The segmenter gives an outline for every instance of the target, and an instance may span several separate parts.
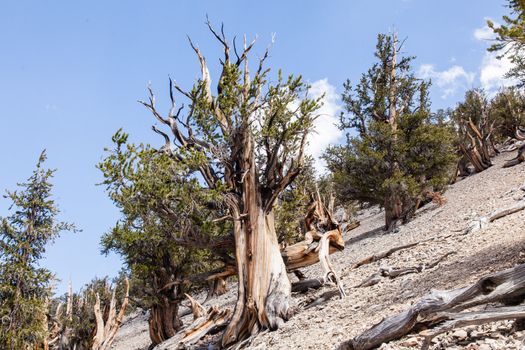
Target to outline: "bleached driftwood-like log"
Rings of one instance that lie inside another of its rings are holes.
[[[507,161],[503,166],[505,168],[511,167],[518,164],[522,163],[525,159],[525,144],[522,144],[517,148],[518,150],[516,157]],[[519,127],[516,131],[516,139],[520,141],[524,141],[525,139],[525,130],[520,129]]]
[[[488,310],[459,313],[447,313],[443,314],[443,318],[447,320],[435,328],[423,331],[419,334],[425,338],[421,350],[427,350],[429,347],[432,339],[440,334],[450,331],[454,329],[471,325],[479,325],[491,322],[516,319],[521,319],[525,318],[525,306],[518,306],[514,307],[500,307]]]
[[[381,344],[401,337],[416,329],[424,329],[440,324],[453,314],[457,316],[460,311],[484,304],[502,302],[515,302],[525,297],[525,263],[509,269],[482,277],[474,284],[467,287],[446,291],[433,291],[421,299],[406,311],[383,320],[357,337],[341,344],[339,349],[363,350],[375,348]]]
[[[94,306],[94,310],[96,322],[96,331],[93,340],[92,350],[109,350],[117,332],[121,325],[129,302],[129,281],[126,277],[125,282],[125,294],[119,313],[116,312],[116,295],[115,297],[116,287],[113,290],[108,314],[105,320],[101,308],[99,294],[96,295],[96,301]]]

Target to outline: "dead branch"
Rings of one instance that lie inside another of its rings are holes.
[[[197,301],[188,294],[184,294],[190,302],[190,306],[194,319],[195,320],[201,317],[205,314],[205,310],[203,306]]]
[[[420,264],[416,266],[406,267],[383,267],[377,272],[372,275],[359,284],[355,288],[372,286],[380,282],[383,276],[392,279],[409,274],[418,273],[431,269],[435,267],[442,261],[450,255],[456,252],[448,252],[434,261],[430,263],[426,264]]]
[[[374,348],[385,342],[400,338],[415,329],[427,329],[433,326],[441,324],[448,314],[458,315],[459,312],[473,307],[490,303],[505,302],[515,302],[525,296],[525,263],[509,269],[482,277],[473,285],[449,291],[433,291],[418,301],[409,309],[397,315],[392,316],[384,320],[367,330],[357,337],[342,344],[338,349],[366,350]]]
[[[93,341],[92,350],[106,350],[110,349],[112,343],[120,326],[121,326],[129,300],[129,281],[126,277],[125,282],[125,294],[118,316],[116,312],[116,295],[115,297],[116,287],[113,290],[108,314],[105,320],[101,311],[100,298],[98,294],[96,296],[96,301],[94,307],[96,322],[96,332]]]
[[[525,209],[525,200],[521,200],[516,204],[506,208],[496,210],[491,213],[486,217],[480,217],[473,220],[469,223],[468,227],[464,230],[464,234],[470,233],[485,229],[490,223],[496,220],[506,216],[520,211]]]
[[[390,249],[371,256],[365,258],[358,262],[353,264],[350,268],[350,270],[352,270],[358,268],[363,265],[369,264],[387,257],[398,251],[410,248],[415,246],[421,243],[422,242],[416,242],[412,243],[396,247]]]
[[[217,306],[213,306],[204,314],[200,317],[196,319],[187,327],[168,340],[163,344],[165,348],[176,349],[184,349],[194,344],[211,331],[225,325],[231,316],[231,309],[226,309],[220,312]]]

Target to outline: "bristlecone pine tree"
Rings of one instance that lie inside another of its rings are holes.
[[[466,92],[464,101],[458,104],[452,113],[451,116],[456,126],[460,151],[472,166],[476,172],[480,172],[492,166],[491,158],[495,155],[497,151],[493,141],[494,133],[496,126],[496,120],[491,116],[488,100],[483,90],[478,89],[474,89]]]
[[[494,140],[501,143],[505,142],[508,138],[515,138],[517,128],[525,126],[525,96],[522,91],[514,87],[504,88],[493,97],[490,103],[490,113],[491,118],[495,123]]]
[[[51,283],[53,276],[50,271],[39,266],[39,261],[45,252],[46,246],[56,238],[62,230],[74,230],[74,226],[70,224],[56,221],[58,210],[51,196],[52,185],[49,181],[55,170],[43,169],[43,163],[47,157],[43,151],[31,177],[26,182],[19,184],[20,191],[7,192],[5,197],[11,200],[12,215],[0,219],[0,345],[0,349],[19,350],[44,348],[46,342],[47,330],[47,302],[51,296]]]
[[[119,130],[113,137],[114,148],[105,150],[109,153],[97,167],[103,172],[105,186],[110,197],[121,211],[122,217],[112,230],[102,237],[103,253],[113,251],[121,255],[129,269],[134,286],[132,291],[135,302],[150,312],[149,330],[152,343],[157,344],[175,335],[182,325],[179,316],[179,305],[192,286],[192,282],[199,284],[198,274],[223,265],[234,266],[234,258],[230,255],[233,250],[233,238],[231,234],[231,225],[224,221],[213,221],[222,211],[220,207],[214,206],[217,201],[216,191],[203,191],[197,178],[189,178],[187,165],[177,161],[167,152],[155,150],[148,146],[129,144],[127,134]]]
[[[342,97],[347,113],[341,115],[341,128],[349,131],[346,145],[331,147],[325,155],[329,169],[331,170],[337,193],[342,199],[355,200],[379,205],[385,207],[385,229],[391,229],[399,219],[408,220],[420,203],[431,193],[442,190],[452,174],[452,165],[455,159],[453,144],[454,136],[450,128],[436,122],[429,110],[428,89],[430,83],[416,79],[409,66],[414,57],[400,57],[400,43],[395,35],[379,35],[375,55],[377,61],[361,78],[354,88],[348,80],[344,86],[345,90]]]
[[[190,173],[200,181],[206,189],[219,192],[222,202],[228,211],[225,218],[232,223],[235,240],[235,252],[238,276],[238,298],[233,315],[222,338],[224,346],[244,339],[264,328],[275,329],[291,315],[291,286],[280,251],[275,228],[274,205],[279,195],[302,171],[307,135],[311,130],[320,101],[307,98],[308,86],[298,77],[283,78],[280,71],[274,84],[267,81],[269,70],[263,66],[268,56],[268,50],[262,54],[254,71],[250,74],[248,58],[256,42],[245,43],[240,53],[235,45],[231,47],[222,30],[218,32],[209,25],[211,31],[223,49],[223,56],[219,63],[221,71],[215,85],[216,94],[212,93],[212,80],[204,57],[199,48],[189,41],[201,65],[201,77],[189,92],[170,81],[170,93],[172,105],[167,115],[163,116],[157,109],[153,93],[144,104],[169,133],[154,128],[166,141],[165,149],[179,162],[188,166]],[[188,102],[188,108],[177,107],[175,101],[175,90]]]

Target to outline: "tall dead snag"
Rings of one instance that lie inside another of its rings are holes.
[[[96,332],[93,339],[92,350],[106,350],[110,349],[112,343],[120,326],[121,326],[129,300],[129,282],[127,278],[125,280],[125,294],[118,315],[116,308],[116,287],[113,289],[107,316],[102,313],[100,302],[100,298],[98,294],[96,296],[96,301],[94,306],[94,310],[96,322]]]
[[[522,145],[518,148],[516,157],[512,159],[507,161],[503,166],[504,168],[511,167],[518,164],[522,163],[525,159],[525,144],[523,145]],[[525,131],[519,128],[516,131],[516,139],[520,141],[524,141],[525,139]]]
[[[523,313],[522,306],[520,313],[510,312],[504,308],[499,309],[500,312],[496,315],[492,314],[494,310],[477,311],[475,315],[471,313],[461,313],[461,311],[482,305],[497,303],[515,303],[523,299],[525,295],[525,263],[516,267],[482,277],[474,285],[449,291],[434,291],[421,299],[409,309],[399,314],[383,320],[357,337],[342,344],[339,349],[365,350],[374,348],[384,343],[401,337],[413,331],[420,331],[429,329],[421,334],[428,337],[434,337],[432,330],[437,325],[436,331],[440,331],[440,327],[449,327],[453,324],[462,325],[475,324],[481,320],[487,322],[499,319],[521,318]],[[507,316],[501,316],[503,311]]]
[[[307,136],[311,130],[320,101],[307,98],[308,86],[299,78],[291,76],[285,78],[279,73],[275,83],[270,84],[266,81],[269,70],[263,67],[269,51],[264,52],[253,75],[249,71],[248,57],[256,42],[244,43],[244,48],[239,51],[235,41],[232,49],[222,30],[218,33],[208,21],[208,27],[223,49],[223,56],[220,61],[221,71],[216,87],[217,95],[212,94],[212,81],[204,56],[198,47],[190,39],[190,44],[196,55],[201,69],[201,79],[187,92],[170,80],[170,94],[172,105],[167,116],[163,116],[157,111],[153,94],[150,89],[149,101],[143,103],[152,113],[158,122],[166,127],[171,135],[157,128],[153,128],[167,142],[163,149],[183,165],[187,165],[187,171],[203,182],[210,193],[219,194],[220,200],[219,206],[228,212],[226,216],[231,221],[235,239],[235,253],[238,277],[238,298],[234,313],[222,339],[223,346],[242,340],[264,328],[275,329],[291,314],[291,286],[279,247],[275,230],[273,206],[280,193],[298,176],[302,169]],[[189,107],[183,114],[184,108],[175,105],[175,91],[189,101]]]

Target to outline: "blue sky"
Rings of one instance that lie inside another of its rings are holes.
[[[16,182],[28,177],[42,149],[47,148],[49,158],[48,165],[58,169],[55,179],[55,197],[62,211],[61,219],[75,222],[83,231],[75,234],[65,233],[49,248],[44,265],[54,271],[59,279],[58,291],[63,292],[70,277],[76,290],[95,276],[114,275],[121,267],[120,259],[113,255],[106,257],[100,255],[99,239],[119,218],[118,212],[107,198],[102,187],[96,185],[102,178],[95,166],[104,154],[103,148],[110,145],[110,137],[120,126],[130,133],[133,141],[159,144],[160,140],[149,130],[154,120],[136,101],[146,97],[146,88],[149,81],[157,93],[160,106],[166,105],[168,76],[174,77],[181,86],[189,87],[199,74],[198,65],[185,36],[190,35],[204,53],[212,69],[217,66],[220,48],[210,35],[204,23],[206,14],[217,24],[224,22],[227,36],[258,35],[257,53],[261,53],[275,35],[269,65],[289,73],[301,74],[311,83],[315,94],[327,93],[327,99],[311,151],[318,156],[327,143],[337,142],[341,134],[331,125],[340,109],[339,100],[343,82],[348,78],[354,81],[371,65],[377,34],[396,28],[401,38],[407,37],[405,52],[417,56],[414,68],[420,76],[433,79],[432,97],[434,109],[453,106],[468,88],[482,86],[493,92],[506,82],[500,77],[509,66],[486,53],[488,35],[484,24],[487,17],[497,20],[506,12],[503,0],[430,0],[261,1],[3,1],[0,20],[0,190],[14,189]],[[0,216],[7,215],[7,204],[3,197],[0,201]]]

